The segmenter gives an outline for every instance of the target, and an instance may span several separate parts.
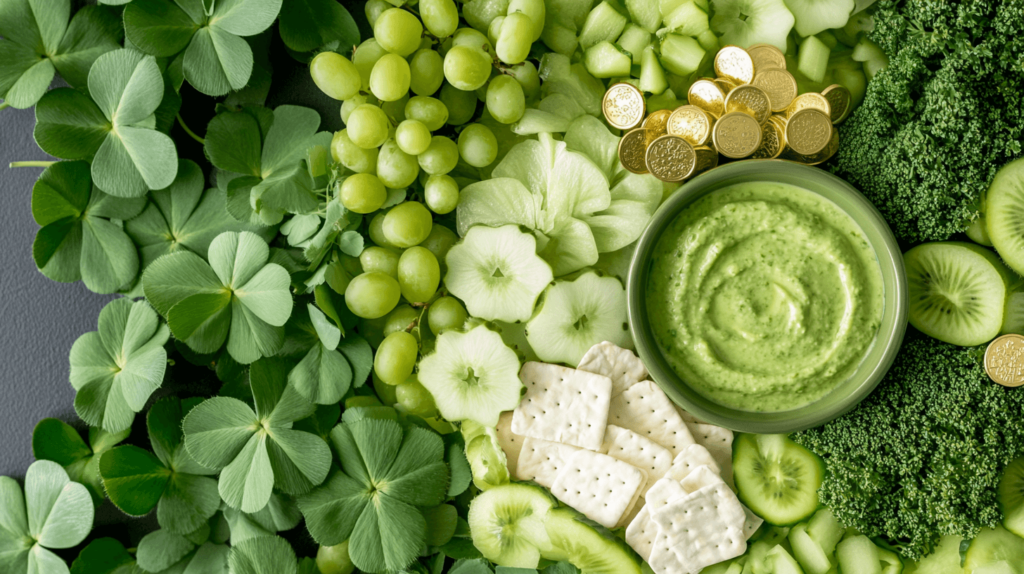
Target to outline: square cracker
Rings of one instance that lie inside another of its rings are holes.
[[[533,481],[548,488],[553,485],[558,472],[566,463],[569,458],[580,448],[569,445],[527,437],[523,441],[523,447],[518,459],[515,469],[515,476],[518,480],[527,481]]]
[[[655,512],[677,498],[685,497],[689,494],[682,486],[680,482],[668,478],[664,478],[654,483],[649,490],[645,499],[648,508],[651,513]]]
[[[720,474],[720,468],[711,454],[704,446],[697,444],[692,444],[681,450],[674,458],[671,466],[664,476],[681,482],[689,474],[702,466],[707,466],[717,474]]]
[[[743,510],[746,518],[743,526],[744,536],[749,540],[754,535],[764,522],[764,520],[747,507],[741,504]]]
[[[648,476],[648,482],[640,494],[645,495],[649,486],[662,477],[668,471],[672,464],[673,456],[666,448],[628,429],[612,425],[607,425],[604,442],[598,452],[606,454],[644,470]]]
[[[647,479],[642,470],[604,454],[585,450],[578,450],[570,456],[566,464],[558,472],[551,490],[556,498],[579,511],[592,520],[609,528],[614,528],[635,500]]]
[[[577,368],[583,371],[599,374],[610,378],[613,384],[612,395],[614,397],[647,377],[648,371],[642,362],[632,351],[617,346],[612,343],[605,341],[590,348],[581,360]]]
[[[688,423],[688,427],[694,439],[697,443],[709,448],[718,447],[731,449],[734,437],[733,431],[719,426],[703,423]]]
[[[698,572],[703,568],[742,555],[746,550],[746,538],[743,531],[745,516],[741,505],[733,492],[724,483],[705,487],[685,497],[676,499],[660,509],[651,513],[651,521],[657,525],[659,533],[652,548],[649,563],[655,572]]]
[[[629,429],[668,449],[675,456],[687,446],[695,443],[689,430],[672,403],[660,388],[653,381],[645,381],[634,385],[611,400],[608,423]]]
[[[526,388],[526,393],[514,412],[511,429],[514,434],[568,444],[597,451],[603,443],[608,417],[612,384],[610,379],[604,376],[554,365],[535,362],[526,362],[520,372],[520,377]]]
[[[718,444],[712,443],[707,449],[710,455],[714,460],[719,468],[719,474],[734,491],[735,489],[733,476],[732,457],[732,446],[726,447]]]
[[[513,411],[506,411],[500,414],[498,423],[495,429],[498,442],[506,456],[508,468],[514,471],[518,465],[518,460],[524,444],[525,437],[516,434],[512,432],[511,427],[513,415]]]
[[[708,466],[700,466],[680,481],[682,489],[688,494],[692,494],[703,488],[718,485],[727,485],[721,477],[713,470]]]
[[[651,520],[649,506],[646,505],[641,508],[637,514],[630,522],[625,531],[625,539],[628,545],[636,551],[645,561],[649,560],[654,543],[658,533],[658,526]]]

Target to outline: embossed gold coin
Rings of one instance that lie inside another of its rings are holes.
[[[818,165],[829,159],[838,151],[839,141],[839,136],[838,131],[833,130],[832,137],[827,146],[821,151],[816,154],[810,155],[802,155],[797,153],[792,149],[787,147],[783,151],[782,158],[809,165]]]
[[[751,85],[761,88],[767,95],[771,103],[771,112],[781,112],[786,110],[798,94],[798,87],[794,76],[784,69],[778,68],[769,68],[757,72]]]
[[[1024,385],[1024,336],[1013,334],[1008,334],[999,337],[990,343],[985,353],[984,362],[986,372],[993,381],[1005,387],[1019,387]]]
[[[690,177],[696,176],[717,166],[719,162],[719,155],[716,150],[708,146],[695,146],[694,149],[696,156],[696,164],[693,172]]]
[[[696,155],[693,147],[681,137],[672,135],[663,135],[649,145],[646,152],[646,165],[651,174],[662,181],[671,182],[681,182],[692,174],[696,165]]]
[[[823,112],[827,116],[831,117],[831,107],[827,99],[819,93],[809,92],[797,96],[788,107],[786,113],[787,117],[792,117],[795,113],[804,109],[815,109]]]
[[[603,112],[609,124],[618,129],[627,130],[639,126],[645,117],[646,103],[639,89],[627,83],[617,83],[610,87],[603,98],[602,105]]]
[[[694,146],[700,146],[707,145],[711,140],[711,136],[714,120],[711,115],[699,107],[692,105],[685,105],[674,110],[670,116],[666,127],[668,134],[680,136]]]
[[[809,108],[795,112],[787,121],[785,136],[786,141],[790,148],[800,155],[809,156],[817,154],[826,148],[830,142],[834,132],[831,120],[827,114],[817,109]]]
[[[749,84],[744,84],[731,91],[725,99],[725,113],[738,112],[745,113],[755,118],[759,125],[765,123],[771,115],[771,102],[768,95],[760,88]]]
[[[633,173],[640,174],[645,174],[649,172],[646,166],[647,134],[646,129],[641,127],[629,131],[621,137],[618,147],[618,155],[620,162],[624,168]]]
[[[773,159],[779,157],[783,150],[784,146],[784,140],[780,130],[775,122],[768,121],[762,127],[763,131],[761,144],[751,157],[755,159]]]
[[[754,153],[760,145],[763,135],[762,127],[753,116],[738,111],[725,114],[715,124],[713,130],[713,144],[720,154],[733,159],[739,159],[747,157]]]
[[[837,84],[833,84],[824,89],[821,93],[830,104],[830,116],[834,125],[838,125],[844,121],[850,113],[852,106],[852,96],[849,90],[845,87]]]
[[[667,133],[667,126],[669,119],[673,112],[673,109],[663,109],[650,113],[641,125],[647,130],[647,139],[649,143]]]
[[[737,87],[737,85],[729,80],[724,78],[717,78],[712,81],[716,84],[721,88],[724,94],[728,95],[731,91]]]
[[[722,88],[712,80],[706,79],[700,79],[693,83],[688,91],[688,100],[689,104],[694,105],[704,110],[716,118],[721,117],[725,112],[725,99],[726,95]]]
[[[750,55],[754,64],[755,75],[761,71],[772,68],[777,68],[786,69],[787,65],[784,53],[779,49],[773,45],[767,44],[756,44],[747,48],[747,51]]]
[[[753,80],[755,69],[753,60],[747,51],[737,46],[725,46],[719,50],[714,61],[714,69],[717,76],[725,78],[737,84],[748,84]]]

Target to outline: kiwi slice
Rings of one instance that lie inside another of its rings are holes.
[[[784,435],[765,435],[739,434],[734,442],[733,455],[733,466],[734,478],[739,497],[753,512],[770,524],[781,525],[791,525],[810,517],[818,508],[818,493],[824,474],[824,465],[821,459],[808,450],[790,440]]]
[[[523,484],[507,484],[492,488],[479,494],[471,503],[468,515],[468,521],[474,546],[489,560],[505,567],[534,568],[538,566],[542,551],[548,552],[552,549],[546,526],[546,516],[554,505],[554,501],[542,488]]]
[[[1024,335],[1024,280],[1020,280],[1011,286],[1008,290],[1004,312],[1004,316],[1001,334],[1006,334],[1011,333]]]
[[[1002,326],[1006,295],[1006,282],[1010,276],[1009,272],[994,253],[982,247],[968,243],[951,242],[922,244],[904,253],[909,295],[909,321],[915,328],[932,337],[955,345],[970,346],[983,344],[998,335]]]
[[[985,209],[989,236],[996,250],[1010,268],[1024,276],[1024,158],[1014,161],[1001,168],[994,178],[985,196]]]
[[[999,503],[1003,513],[1003,524],[1006,529],[1019,536],[1024,537],[1024,458],[1018,458],[1010,463],[1004,470],[999,485]]]

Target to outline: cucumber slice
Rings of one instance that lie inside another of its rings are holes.
[[[997,251],[1009,267],[1024,276],[1024,159],[1018,159],[1006,165],[997,172],[985,196],[985,208],[988,226],[988,233]]]
[[[594,8],[588,15],[579,36],[579,45],[585,50],[602,41],[614,41],[623,31],[629,20],[606,1],[603,1]]]
[[[597,43],[586,49],[584,60],[585,68],[596,78],[608,78],[625,75],[629,75],[632,63],[632,56],[606,40]]]
[[[843,537],[845,530],[838,522],[830,510],[826,508],[817,511],[807,524],[807,533],[822,549],[828,555],[833,554],[838,543]]]
[[[830,47],[815,36],[808,36],[801,44],[799,49],[798,70],[806,77],[814,82],[822,82],[824,78],[831,52]]]
[[[537,568],[542,551],[550,551],[551,543],[545,524],[547,515],[554,505],[553,500],[543,488],[522,484],[508,484],[495,487],[480,494],[471,503],[468,515],[472,541],[484,557],[502,566],[525,568]]]
[[[1004,561],[1010,565],[1012,574],[1024,574],[1024,538],[1021,538],[998,525],[995,529],[987,528],[983,529],[971,543],[967,551],[964,563],[964,574],[980,574],[985,567],[994,568],[999,562]]]
[[[661,94],[668,86],[664,71],[652,46],[648,46],[644,51],[643,56],[643,62],[641,66],[640,83],[639,87],[642,91],[654,94]]]
[[[794,556],[804,570],[806,574],[826,574],[832,565],[827,555],[821,546],[807,534],[807,524],[799,524],[790,531],[789,540],[793,549]]]
[[[974,570],[974,574],[1015,574],[1015,570],[1011,567],[1009,563],[1005,561],[1001,561],[981,566]]]
[[[1024,458],[1018,458],[1010,463],[1003,471],[999,486],[999,503],[1004,516],[1003,525],[1009,531],[1018,536],[1024,536]]]
[[[804,574],[804,572],[793,557],[783,546],[779,545],[768,551],[767,556],[767,560],[771,567],[771,574]]]
[[[742,434],[737,436],[733,448],[733,468],[734,478],[740,499],[759,516],[771,524],[782,525],[794,524],[811,516],[819,506],[817,490],[821,487],[824,471],[824,463],[816,455],[782,435],[760,435]]]
[[[635,553],[621,540],[617,538],[606,529],[590,521],[570,508],[564,507],[548,511],[545,522],[552,548],[542,553],[544,558],[555,561],[566,560],[581,570],[582,574],[641,574],[641,562]]]
[[[903,571],[903,563],[897,554],[887,549],[879,548],[878,551],[879,557],[882,567],[882,574],[901,574]]]
[[[941,538],[933,553],[922,558],[919,562],[907,564],[904,570],[904,574],[963,574],[960,551],[962,538],[954,535],[948,535]]]
[[[839,567],[843,574],[882,574],[882,568],[879,555],[879,548],[866,536],[860,535],[858,536],[848,537],[838,544],[836,552]]]

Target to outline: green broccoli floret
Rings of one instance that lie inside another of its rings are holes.
[[[791,438],[823,457],[829,469],[820,492],[821,500],[843,525],[855,527],[868,535],[885,537],[906,556],[915,560],[928,553],[942,535],[953,534],[972,539],[982,526],[993,526],[1002,519],[997,502],[997,486],[1003,467],[1024,453],[1024,389],[1007,389],[989,381],[980,360],[983,349],[957,347],[911,332],[892,367],[875,392],[851,412],[823,426],[796,434]]]
[[[910,241],[944,240],[966,228],[967,223],[976,216],[976,202],[1000,166],[1021,155],[1024,124],[1024,4],[1019,0],[880,0],[874,15],[875,28],[869,37],[883,48],[891,63],[869,83],[864,102],[840,128],[840,149],[833,170],[857,186],[881,210],[899,238]]]

